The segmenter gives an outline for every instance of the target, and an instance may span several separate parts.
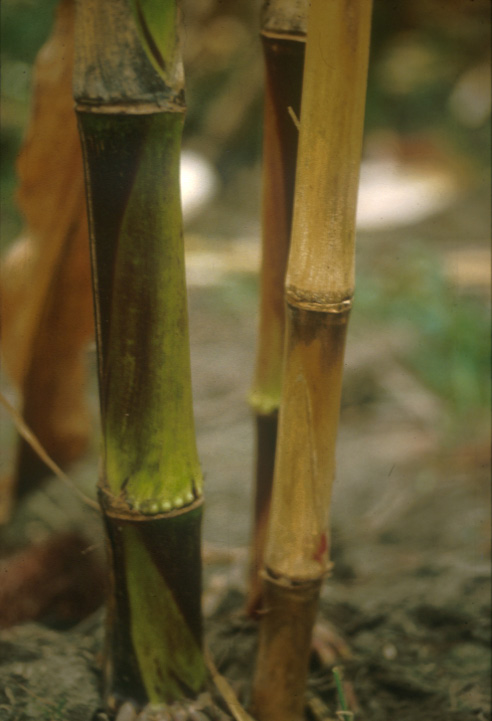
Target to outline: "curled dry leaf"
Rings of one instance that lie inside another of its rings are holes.
[[[35,67],[33,109],[24,144],[18,160],[19,187],[18,200],[26,222],[25,233],[11,248],[3,260],[1,274],[2,354],[6,371],[21,391],[24,417],[50,455],[59,463],[64,464],[78,457],[86,446],[89,426],[83,392],[85,377],[83,349],[93,334],[89,249],[83,180],[83,167],[72,97],[73,34],[74,9],[72,0],[63,0],[59,8],[53,34],[38,55]],[[27,482],[22,476],[37,476],[33,466],[41,464],[24,444],[20,451],[16,473],[20,488]]]

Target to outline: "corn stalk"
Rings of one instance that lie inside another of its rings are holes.
[[[250,614],[259,607],[261,593],[259,573],[262,566],[267,523],[270,505],[281,391],[285,317],[284,306],[284,287],[292,222],[298,131],[296,120],[300,114],[300,108],[305,41],[306,0],[277,0],[265,3],[263,8],[261,36],[265,63],[265,87],[263,165],[262,256],[259,335],[256,365],[250,401],[256,419],[256,450],[254,535],[252,547],[248,607]]]
[[[329,516],[335,465],[335,447],[339,414],[346,330],[354,289],[354,251],[355,217],[365,100],[370,28],[371,3],[367,0],[312,0],[309,12],[296,181],[294,217],[285,293],[287,322],[282,397],[273,490],[263,574],[264,613],[261,620],[259,648],[253,695],[254,711],[260,721],[298,721],[303,718],[304,692],[312,631],[322,579],[329,573]]]
[[[78,5],[74,91],[84,157],[91,243],[103,443],[103,455],[99,494],[105,520],[112,571],[105,674],[105,703],[113,710],[126,698],[139,704],[171,702],[198,694],[206,676],[202,650],[200,530],[202,513],[202,479],[196,452],[191,391],[187,312],[179,180],[179,162],[184,111],[183,78],[177,35],[177,10],[175,1],[80,0]]]

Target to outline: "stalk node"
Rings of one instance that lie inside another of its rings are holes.
[[[288,40],[296,42],[301,42],[305,44],[306,40],[305,32],[300,30],[299,32],[287,31],[276,30],[262,29],[260,32],[260,36],[272,40]]]
[[[294,585],[287,579],[275,578],[266,568],[263,577],[263,591],[264,605],[270,612],[264,615],[260,627],[259,651],[253,690],[253,714],[261,721],[300,721],[303,717],[304,693],[310,650],[311,629],[315,618],[322,580],[310,581]]]
[[[264,567],[260,574],[261,578],[268,583],[274,584],[284,589],[293,591],[294,595],[298,595],[300,599],[303,595],[307,599],[313,593],[318,594],[320,585],[325,578],[330,576],[334,564],[328,561],[326,572],[321,576],[311,579],[301,579],[291,578],[278,573],[268,567]]]
[[[167,511],[159,511],[158,504],[150,504],[146,512],[130,506],[127,500],[120,495],[114,495],[104,481],[100,481],[98,485],[98,495],[100,504],[105,514],[122,522],[127,522],[131,523],[158,520],[166,518],[171,518],[185,514],[203,505],[203,497],[201,496],[186,504],[179,507],[171,508]],[[153,512],[154,505],[157,510]]]
[[[334,300],[328,297],[324,294],[314,294],[290,285],[286,289],[286,301],[288,305],[294,308],[323,313],[338,314],[348,314],[352,308],[353,300],[353,296],[349,296],[340,300]]]
[[[144,102],[139,102],[95,104],[88,101],[75,103],[75,111],[79,113],[111,114],[118,115],[150,115],[164,113],[179,113],[184,114],[186,110],[184,99],[181,103],[175,100],[169,100],[164,103]]]
[[[261,391],[253,391],[249,396],[248,401],[250,406],[254,413],[258,416],[270,418],[273,420],[278,418],[278,414],[280,402],[280,398],[274,397],[268,393],[264,393]]]

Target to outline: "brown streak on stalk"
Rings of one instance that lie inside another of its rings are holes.
[[[284,280],[287,266],[292,219],[298,133],[288,113],[288,108],[292,107],[295,113],[299,115],[304,49],[304,43],[300,41],[282,40],[263,38],[266,69],[264,148],[263,210],[262,214],[263,236],[263,255],[262,259],[259,345],[254,385],[261,388],[269,382],[271,376],[279,376],[281,371],[284,319]]]
[[[319,558],[319,550],[323,534],[327,534],[331,491],[335,465],[334,460],[343,367],[343,359],[348,313],[315,312],[288,305],[288,325],[283,392],[290,402],[280,415],[278,446],[282,453],[277,453],[275,473],[276,480],[273,491],[271,517],[265,560],[268,567],[281,576],[298,580],[312,580],[324,575],[329,566],[327,549]]]
[[[100,388],[104,390],[101,394],[101,409],[104,418],[105,380],[102,371],[102,359],[107,358],[110,332],[111,306],[113,302],[113,280],[116,264],[120,229],[126,206],[132,190],[133,180],[138,168],[140,150],[144,143],[145,137],[143,132],[137,133],[135,129],[126,132],[124,150],[118,142],[119,136],[115,131],[110,142],[105,144],[103,155],[99,139],[84,131],[84,112],[79,110],[79,125],[87,178],[91,177],[93,201],[90,205],[91,224],[96,226],[104,239],[105,243],[96,243],[92,233],[90,238],[93,267],[93,282],[97,284],[95,308],[96,316],[96,330],[99,348],[98,358]],[[114,117],[115,124],[125,125],[125,118]],[[98,173],[91,173],[91,166],[98,167]],[[112,212],[108,214],[107,207],[111,203]],[[100,157],[104,157],[105,162],[101,163]]]

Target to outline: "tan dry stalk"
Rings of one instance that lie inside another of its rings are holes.
[[[306,0],[278,0],[264,4],[261,33],[265,64],[265,88],[263,166],[262,255],[260,303],[260,317],[256,366],[250,402],[256,416],[256,457],[254,534],[251,552],[250,587],[247,605],[250,613],[257,611],[261,598],[261,585],[259,574],[262,565],[272,485],[281,391],[285,317],[284,288],[291,232],[298,137],[298,129],[291,115],[299,118],[305,43]]]
[[[367,0],[311,0],[304,74],[293,227],[286,284],[287,324],[281,412],[272,501],[265,558],[265,607],[261,622],[260,643],[254,687],[254,711],[260,721],[298,721],[303,718],[304,698],[295,679],[305,679],[314,612],[322,579],[330,571],[328,530],[342,379],[345,336],[354,287],[354,249],[355,217],[365,100],[370,31],[371,3]],[[291,608],[299,602],[306,607],[299,616]]]

